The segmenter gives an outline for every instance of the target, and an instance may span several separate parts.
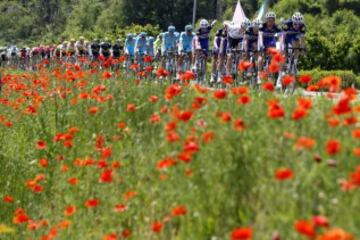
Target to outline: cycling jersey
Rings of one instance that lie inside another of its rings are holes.
[[[163,36],[162,49],[163,54],[165,54],[169,51],[175,51],[176,49],[176,45],[178,40],[179,34],[177,32],[173,33],[165,32]]]
[[[124,48],[125,50],[125,52],[127,55],[134,56],[135,52],[135,39],[126,39]]]
[[[196,38],[200,45],[201,49],[207,55],[208,55],[209,47],[209,43],[210,33],[212,29],[213,26],[209,26],[206,28],[199,28],[196,33],[197,37]]]
[[[257,42],[258,43],[259,32],[256,32],[254,29],[254,27],[249,27],[245,33],[245,37],[244,39],[245,43],[243,44],[245,49],[245,51],[257,51],[257,49],[255,49],[254,45],[258,46]]]
[[[78,41],[78,43],[77,41],[75,45],[77,53],[77,54],[81,56],[86,55],[86,47],[84,42]]]
[[[92,43],[90,47],[91,48],[91,52],[94,57],[98,57],[100,52],[100,44],[96,43]]]
[[[294,41],[299,41],[300,39],[300,38],[304,37],[304,36],[306,32],[306,27],[304,24],[300,24],[299,28],[297,29],[294,28],[292,20],[288,20],[284,22],[282,26],[282,32],[284,35],[284,40],[286,47]]]
[[[179,47],[179,52],[183,52],[188,53],[192,51],[192,41],[195,36],[195,33],[192,32],[189,34],[185,32],[183,32],[180,34]]]
[[[242,31],[241,26],[242,25],[237,25],[233,24],[228,27],[228,37],[227,52],[229,53],[234,49],[241,50],[242,48],[242,44],[244,37],[244,31]]]
[[[264,23],[260,28],[259,30],[261,34],[261,40],[259,44],[259,50],[261,50],[271,48],[275,48],[276,46],[276,34],[277,34],[281,31],[277,26],[275,23],[271,28],[266,24],[268,23]]]
[[[216,33],[213,44],[214,45],[212,53],[214,54],[212,55],[217,55],[222,54],[226,51],[224,48],[226,49],[227,45],[227,41],[226,36],[227,36],[227,32],[224,28],[220,28]],[[225,42],[224,40],[225,37]]]
[[[154,41],[150,42],[149,40],[147,43],[146,49],[147,55],[151,56],[153,59],[155,55],[154,48]]]
[[[111,45],[109,42],[102,42],[100,45],[101,50],[101,54],[106,58],[110,57],[110,53]]]
[[[120,43],[115,43],[112,47],[112,51],[114,59],[115,58],[119,58],[121,54],[122,47]]]
[[[147,46],[147,42],[146,38],[143,38],[139,36],[136,38],[135,45],[135,51],[141,54],[141,55],[145,55],[146,54]]]

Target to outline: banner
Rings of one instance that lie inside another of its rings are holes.
[[[237,4],[235,12],[233,18],[233,22],[237,24],[241,24],[244,20],[246,17],[246,16],[241,5],[240,0],[239,0]]]

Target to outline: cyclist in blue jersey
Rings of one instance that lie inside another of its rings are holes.
[[[198,28],[196,32],[196,36],[193,41],[193,50],[195,58],[195,59],[199,59],[200,54],[204,54],[205,58],[205,62],[207,62],[207,60],[209,49],[209,44],[210,34],[212,29],[215,25],[217,21],[215,19],[209,26],[209,22],[205,19],[200,20],[200,28]],[[196,69],[193,69],[194,72],[196,72]]]
[[[178,49],[179,58],[178,56],[177,76],[177,79],[179,79],[180,72],[186,71],[191,69],[182,69],[184,59],[185,55],[188,55],[190,60],[190,66],[193,62],[192,57],[192,43],[193,39],[195,36],[195,34],[191,25],[187,25],[184,32],[181,32],[179,40]]]
[[[127,36],[125,42],[124,49],[126,57],[127,56],[131,58],[129,59],[134,59],[135,51],[135,42],[134,35],[132,34],[127,34]]]
[[[155,56],[155,51],[154,46],[155,38],[151,36],[150,36],[147,41],[147,49],[146,51],[148,56],[150,56],[153,60]]]
[[[141,32],[136,39],[135,44],[135,51],[136,61],[138,62],[142,61],[142,59],[147,53],[147,37],[146,39],[147,34],[145,32]]]
[[[177,44],[179,36],[178,32],[176,32],[176,30],[175,26],[169,26],[167,32],[163,33],[162,38],[162,56],[161,67],[165,68],[165,59],[168,55],[169,53],[174,55],[174,57],[177,50]]]
[[[287,54],[287,51],[286,51],[289,47],[296,48],[294,52],[294,53],[297,59],[299,56],[300,52],[298,48],[305,48],[305,41],[306,27],[304,23],[304,18],[302,14],[298,12],[292,16],[292,19],[287,20],[282,23],[282,42],[283,50],[285,50],[285,54]]]
[[[281,30],[280,30],[276,24],[276,14],[273,12],[268,12],[265,17],[266,21],[260,28],[259,41],[258,45],[259,55],[258,63],[259,67],[259,72],[263,71],[264,59],[267,55],[267,50],[270,48],[276,48],[277,35],[279,34]]]

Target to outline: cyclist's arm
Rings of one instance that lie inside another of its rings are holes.
[[[263,32],[261,31],[259,32],[258,41],[258,50],[259,52],[263,50],[264,49],[263,38]]]

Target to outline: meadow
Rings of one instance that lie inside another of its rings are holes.
[[[357,124],[360,107],[355,88],[340,89],[341,79],[335,76],[326,77],[315,85],[311,85],[311,76],[301,76],[299,81],[309,85],[309,90],[327,89],[330,93],[316,97],[305,97],[301,93],[290,97],[276,91],[271,81],[265,81],[258,90],[251,90],[245,86],[229,87],[225,89],[211,89],[186,82],[193,76],[185,74],[180,84],[159,83],[162,73],[149,79],[145,73],[132,77],[106,70],[82,70],[79,66],[67,64],[56,68],[41,68],[35,72],[4,73],[0,102],[0,239],[185,239],[278,240],[282,239],[355,240],[360,236],[360,197],[359,193],[360,179],[360,129]]]

